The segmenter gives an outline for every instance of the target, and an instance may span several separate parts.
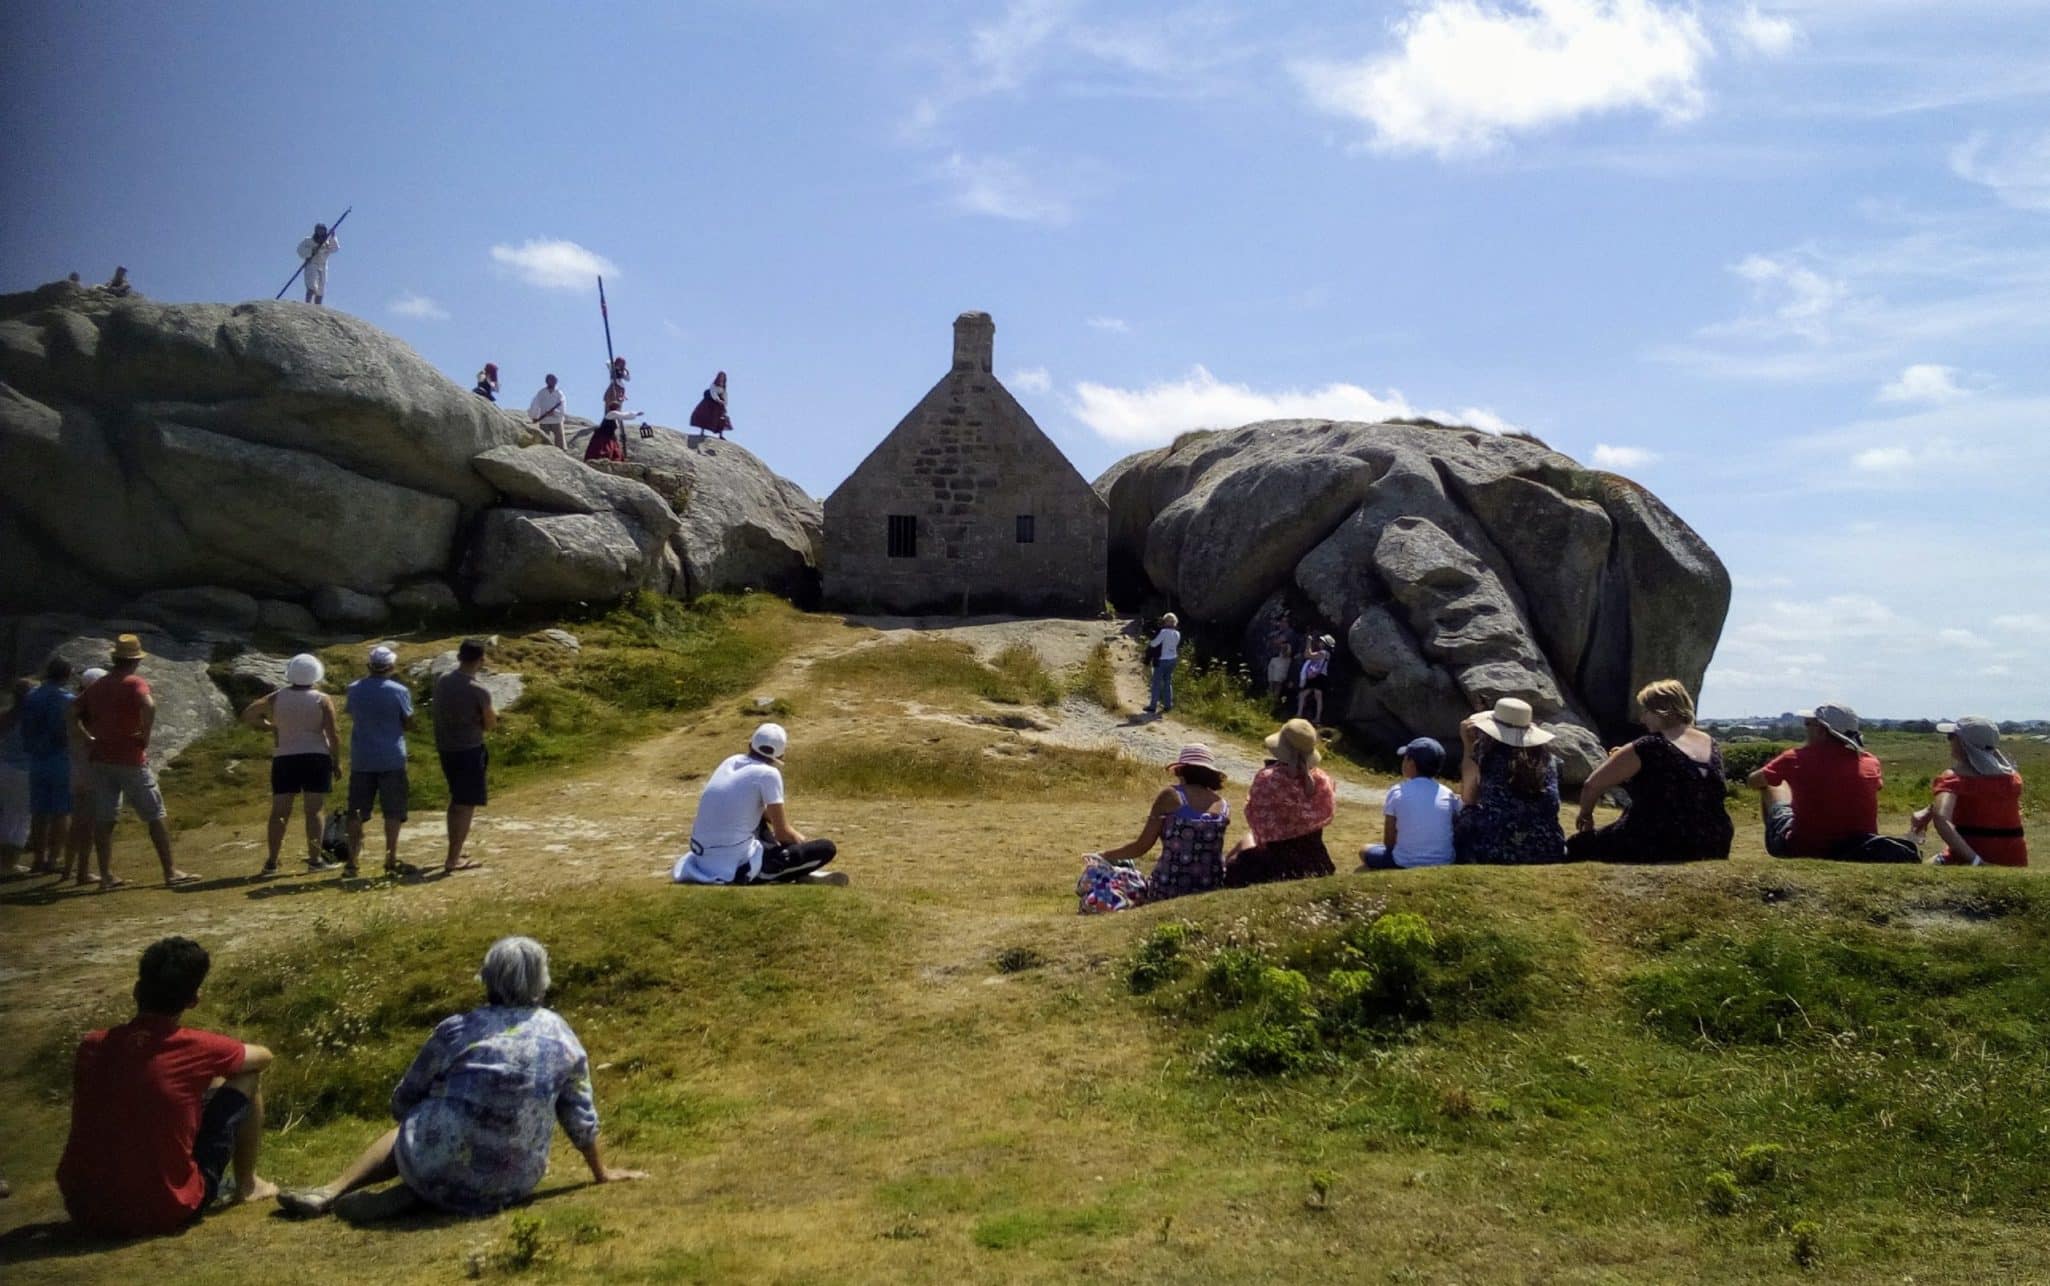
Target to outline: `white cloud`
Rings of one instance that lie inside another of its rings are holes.
[[[1793,335],[1811,339],[1825,339],[1832,315],[1848,294],[1845,284],[1791,258],[1753,254],[1731,266],[1731,271],[1751,285],[1755,300],[1771,311],[1716,328],[1726,332]]]
[[[397,315],[428,321],[446,321],[451,315],[431,298],[412,291],[403,291],[388,305],[389,311]]]
[[[1940,403],[1954,401],[1970,396],[1970,392],[1956,382],[1957,371],[1954,367],[1932,364],[1913,364],[1904,368],[1898,376],[1881,387],[1877,395],[1878,401],[1892,403]]]
[[[1992,618],[1992,624],[1998,629],[2009,632],[2050,638],[2050,614],[2038,613],[1999,614]]]
[[[1987,650],[1993,645],[1978,633],[1958,628],[1944,628],[1937,631],[1936,641],[1945,647],[1972,650]]]
[[[1354,62],[1308,61],[1293,69],[1299,84],[1318,109],[1367,123],[1374,147],[1391,152],[1432,152],[1443,158],[1489,151],[1509,138],[1586,117],[1621,111],[1650,111],[1672,122],[1693,119],[1704,110],[1701,70],[1713,51],[1692,9],[1648,0],[1431,0],[1394,24],[1400,50]]]
[[[1492,432],[1510,431],[1516,426],[1486,408],[1471,407],[1455,412],[1439,410],[1416,412],[1398,390],[1380,396],[1358,385],[1338,381],[1315,389],[1262,391],[1248,385],[1222,382],[1200,364],[1181,380],[1159,382],[1134,390],[1087,382],[1075,385],[1073,411],[1077,418],[1103,438],[1119,444],[1156,445],[1172,441],[1178,434],[1194,429],[1225,428],[1274,419],[1319,419],[1373,422],[1422,416],[1444,423],[1462,424]]]
[[[1733,22],[1732,28],[1740,44],[1759,54],[1769,57],[1781,57],[1790,52],[1799,42],[1801,34],[1799,27],[1789,19],[1762,13],[1755,4],[1748,4]]]
[[[2025,210],[2050,211],[2050,128],[2041,132],[1997,141],[1983,133],[1975,134],[1951,151],[1951,168],[1960,178],[1991,188],[2004,203]]]
[[[547,289],[580,290],[592,288],[597,276],[618,276],[620,269],[608,259],[573,241],[562,239],[531,239],[518,245],[498,244],[491,247],[490,256],[493,261],[528,284]]]
[[[1643,468],[1654,463],[1660,458],[1659,454],[1642,447],[1599,443],[1594,448],[1592,461],[1597,468],[1615,471]]]
[[[1910,449],[1901,446],[1870,447],[1855,453],[1852,458],[1852,463],[1855,468],[1868,473],[1895,474],[1903,472],[1915,466],[1916,457]]]
[[[1033,393],[1045,393],[1051,389],[1052,383],[1050,374],[1044,366],[1013,371],[1005,382],[1012,388]]]
[[[1126,320],[1118,317],[1098,315],[1088,318],[1086,324],[1093,329],[1108,333],[1121,334],[1128,334],[1131,328]]]
[[[1069,222],[1074,211],[1068,198],[1041,181],[1029,171],[1024,158],[994,156],[973,158],[957,152],[950,155],[944,167],[945,178],[952,184],[951,205],[961,213],[1052,225]]]

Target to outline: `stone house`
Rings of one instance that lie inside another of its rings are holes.
[[[994,324],[985,312],[967,312],[956,318],[952,368],[824,503],[823,592],[826,604],[846,610],[903,614],[993,612],[1094,617],[1105,603],[1109,507],[992,373]]]

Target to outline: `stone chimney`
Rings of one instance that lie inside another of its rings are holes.
[[[993,370],[993,346],[994,324],[989,314],[979,311],[968,311],[959,315],[954,324],[953,371],[988,374]]]

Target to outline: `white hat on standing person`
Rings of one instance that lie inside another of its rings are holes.
[[[2016,769],[2011,759],[1998,749],[2000,736],[1998,727],[1990,718],[1967,716],[1954,721],[1937,724],[1936,730],[1954,739],[1963,750],[1973,775],[1999,777],[2014,774]]]
[[[1476,713],[1471,720],[1477,729],[1500,743],[1514,747],[1535,747],[1547,744],[1555,739],[1554,734],[1535,725],[1533,708],[1528,702],[1512,697],[1498,700],[1492,712]]]
[[[324,666],[318,658],[308,652],[293,656],[286,664],[285,675],[287,683],[294,687],[308,687],[318,684],[324,676]]]
[[[397,661],[397,655],[394,649],[387,645],[380,644],[372,648],[368,656],[368,665],[372,672],[386,672],[395,668]]]
[[[787,733],[781,725],[771,722],[760,725],[751,736],[749,744],[751,751],[780,765],[787,750],[788,738]]]

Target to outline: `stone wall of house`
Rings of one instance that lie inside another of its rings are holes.
[[[825,601],[846,610],[899,613],[984,612],[1095,616],[1105,603],[1109,508],[992,374],[994,325],[985,313],[966,313],[956,320],[953,368],[826,502],[823,568]],[[891,556],[891,517],[910,520],[916,535],[911,556]],[[1029,520],[1031,540],[1021,540],[1023,520]]]

